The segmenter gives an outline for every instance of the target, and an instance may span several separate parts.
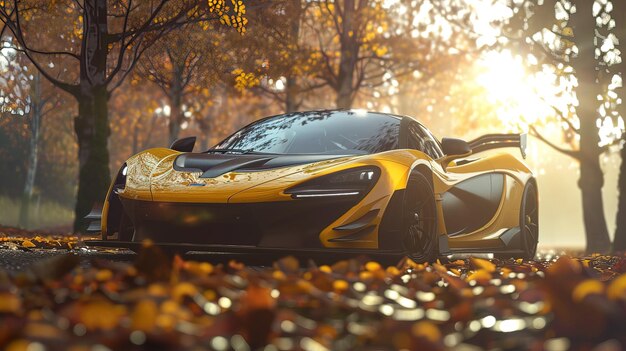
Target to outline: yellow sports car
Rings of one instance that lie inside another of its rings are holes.
[[[491,134],[469,142],[451,138],[436,139],[428,129],[411,117],[354,110],[300,112],[269,117],[246,126],[207,151],[193,152],[195,137],[177,140],[170,148],[149,149],[129,158],[120,170],[110,188],[100,213],[92,213],[88,218],[95,221],[90,229],[101,231],[102,239],[90,244],[133,248],[144,239],[181,250],[200,250],[237,253],[272,252],[290,254],[297,251],[405,254],[416,261],[429,261],[453,253],[486,253],[530,259],[535,255],[538,239],[538,204],[537,185],[529,166],[509,153],[495,153],[482,157],[475,154],[491,149],[518,146],[525,157],[526,135]]]

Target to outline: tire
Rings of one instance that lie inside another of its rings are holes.
[[[131,220],[126,213],[122,212],[121,217],[119,222],[118,237],[118,241],[134,241],[134,228],[133,224]]]
[[[537,249],[539,229],[538,214],[538,195],[536,185],[532,182],[528,182],[525,187],[520,208],[520,216],[521,246],[523,253],[522,259],[530,260],[534,259]]]
[[[437,216],[436,205],[433,190],[427,178],[422,173],[415,173],[410,176],[406,189],[403,206],[402,246],[407,257],[418,263],[435,261],[439,257],[439,252],[437,230]]]

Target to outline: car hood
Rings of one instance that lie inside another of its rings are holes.
[[[353,155],[287,155],[265,154],[222,154],[200,153],[176,153],[165,155],[161,154],[159,162],[140,162],[131,168],[151,168],[149,176],[149,185],[151,200],[165,202],[203,202],[226,203],[236,194],[264,183],[270,182],[294,174],[301,174],[306,178],[322,170],[362,157]],[[135,172],[130,172],[128,184],[132,184],[131,177]]]
[[[227,154],[205,153],[184,153],[177,156],[174,160],[173,168],[178,171],[195,172],[201,172],[200,178],[214,178],[235,171],[246,171],[251,172],[307,164],[311,164],[324,161],[349,157],[355,157],[350,155],[332,155],[294,154],[289,155],[281,154]]]

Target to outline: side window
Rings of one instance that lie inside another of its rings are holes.
[[[441,148],[441,144],[439,142],[433,135],[430,131],[426,129],[422,126],[418,126],[419,129],[422,130],[425,136],[425,139],[428,146],[428,150],[429,155],[433,156],[434,159],[440,158],[444,156],[444,154]]]
[[[413,149],[419,150],[420,151],[424,151],[423,144],[423,140],[420,136],[420,131],[419,133],[418,125],[415,123],[409,123],[408,128],[408,148]]]
[[[409,131],[408,139],[408,147],[414,149],[424,152],[432,158],[435,159],[442,157],[443,155],[438,143],[430,133],[417,123],[411,122],[408,127]]]

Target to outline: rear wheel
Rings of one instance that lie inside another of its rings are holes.
[[[520,210],[520,223],[521,239],[523,254],[523,258],[529,260],[534,259],[537,249],[539,228],[538,221],[538,196],[536,186],[533,182],[529,182],[525,187]]]
[[[436,222],[436,204],[432,188],[425,176],[419,173],[416,173],[410,176],[405,195],[403,213],[403,230],[402,243],[406,256],[417,262],[431,262],[437,259],[439,254]]]

